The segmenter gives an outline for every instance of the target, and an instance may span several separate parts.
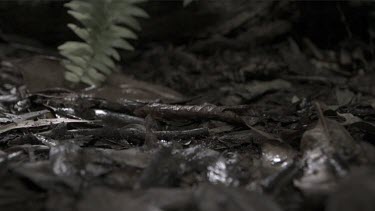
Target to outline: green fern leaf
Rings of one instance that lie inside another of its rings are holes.
[[[141,30],[141,26],[138,20],[134,18],[131,16],[119,16],[116,21],[121,22],[130,27],[134,29],[135,30],[139,31]]]
[[[112,69],[104,64],[102,63],[100,63],[96,61],[95,60],[92,64],[93,67],[97,69],[101,72],[107,75],[110,75],[112,73]]]
[[[60,53],[65,53],[69,54],[78,55],[93,54],[93,50],[91,46],[85,43],[79,42],[70,41],[58,47],[59,51],[60,49]]]
[[[91,85],[99,85],[105,81],[106,77],[112,73],[116,66],[115,62],[121,59],[117,49],[130,50],[134,50],[134,47],[127,40],[134,40],[138,38],[134,30],[139,31],[141,28],[137,18],[147,18],[148,14],[135,4],[144,2],[147,0],[73,0],[64,5],[69,9],[68,13],[77,20],[81,24],[68,24],[68,27],[83,41],[79,42],[70,41],[58,47],[60,53],[65,59],[62,63],[67,70],[65,76],[66,79],[75,83],[82,82]]]
[[[111,32],[112,33],[120,37],[130,39],[136,39],[138,38],[136,34],[132,31],[124,27],[118,26],[112,26],[110,30]]]
[[[112,45],[113,47],[122,49],[132,51],[134,50],[134,47],[128,42],[122,39],[117,39],[118,40],[114,40],[112,43]]]
[[[68,27],[78,36],[83,40],[87,42],[89,39],[89,32],[88,30],[77,26],[78,25],[72,24],[68,24]]]

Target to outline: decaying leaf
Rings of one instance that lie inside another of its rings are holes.
[[[31,112],[27,113],[18,115],[10,114],[5,114],[4,122],[9,123],[11,122],[16,123],[22,122],[22,121],[35,118],[48,113],[50,112],[47,110],[42,110],[40,111]],[[0,120],[0,124],[1,123],[2,120]],[[2,119],[1,117],[0,119]]]
[[[375,124],[368,121],[365,121],[360,118],[349,113],[342,113],[344,114],[338,113],[338,117],[339,116],[345,119],[346,120],[342,123],[341,124],[345,126],[346,125],[351,125],[367,132],[375,134]]]
[[[92,121],[82,120],[73,119],[61,118],[55,118],[53,119],[39,119],[35,121],[33,120],[27,120],[17,123],[11,123],[0,127],[0,134],[16,129],[27,128],[41,127],[42,126],[54,125],[62,123],[88,123]]]
[[[299,179],[295,180],[295,185],[306,194],[325,194],[334,191],[338,178],[339,178],[347,174],[347,170],[343,164],[355,158],[359,152],[359,147],[346,129],[337,122],[333,120],[324,117],[320,109],[320,106],[318,106],[320,117],[318,124],[314,128],[309,130],[304,133],[301,143],[301,149],[303,152],[303,166],[304,164],[303,176]]]

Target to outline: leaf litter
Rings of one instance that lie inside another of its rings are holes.
[[[267,211],[328,210],[374,210],[374,178],[373,167],[375,163],[374,128],[375,120],[372,55],[366,47],[350,40],[345,44],[338,44],[332,51],[310,37],[295,37],[295,22],[287,19],[281,9],[271,19],[266,10],[277,10],[279,3],[270,4],[264,0],[262,9],[253,13],[239,12],[219,26],[220,36],[204,37],[185,46],[154,44],[133,58],[127,59],[126,68],[110,77],[107,84],[100,88],[72,90],[61,81],[62,70],[57,58],[37,56],[13,59],[14,55],[0,56],[0,191],[0,210],[76,210],[80,211],[113,210],[177,210],[218,211],[251,210]],[[263,22],[252,30],[241,31],[253,25],[252,21]],[[207,31],[213,34],[214,27]]]

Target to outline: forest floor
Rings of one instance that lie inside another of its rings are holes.
[[[125,63],[101,88],[69,89],[63,79],[63,70],[58,59],[51,54],[40,54],[11,43],[0,43],[0,210],[76,210],[80,211],[113,210],[138,210],[142,211],[167,210],[228,211],[249,210],[266,211],[289,210],[375,210],[375,80],[373,47],[364,39],[351,37],[324,48],[315,38],[288,32],[266,42],[245,49],[230,38],[217,37],[183,44],[165,44],[155,43],[126,56]],[[284,22],[276,22],[276,27],[285,28]]]

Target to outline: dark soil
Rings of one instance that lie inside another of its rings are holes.
[[[372,14],[375,8],[371,2],[252,2],[237,0],[232,3],[208,3],[202,0],[191,5],[181,12],[175,11],[152,20],[144,26],[154,27],[152,23],[165,26],[173,22],[169,28],[146,31],[135,52],[123,52],[123,61],[118,71],[112,75],[101,88],[73,87],[62,79],[64,70],[56,53],[54,44],[71,35],[47,36],[44,31],[24,32],[16,17],[13,26],[5,21],[14,18],[8,13],[0,17],[1,27],[0,62],[0,210],[76,210],[80,211],[121,210],[155,211],[160,210],[234,211],[241,210],[267,211],[290,210],[356,210],[375,211],[375,80]],[[146,7],[153,13],[179,7],[181,2],[163,3],[153,1]],[[187,20],[182,33],[177,33],[178,21]],[[207,18],[200,27],[195,28],[197,21]]]

